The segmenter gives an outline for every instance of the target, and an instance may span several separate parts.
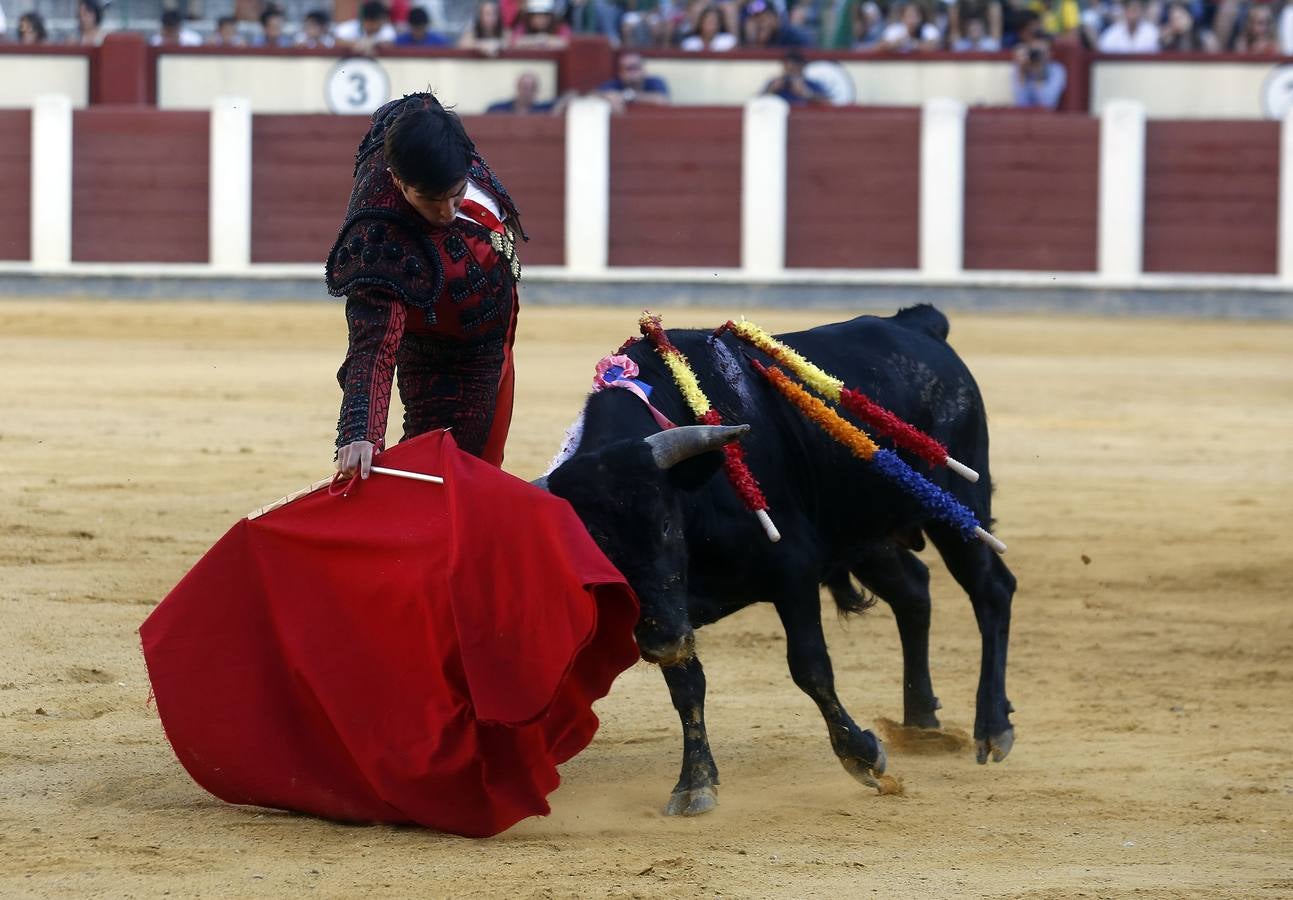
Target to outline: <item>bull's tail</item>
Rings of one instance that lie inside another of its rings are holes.
[[[945,315],[931,304],[917,304],[919,305],[903,308],[893,316],[893,320],[898,324],[909,329],[924,333],[940,340],[946,340],[950,330],[949,322]]]
[[[876,604],[876,597],[854,583],[847,568],[842,567],[826,579],[825,584],[842,617],[862,613]]]

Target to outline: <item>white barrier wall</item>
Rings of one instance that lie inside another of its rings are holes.
[[[89,98],[89,58],[81,55],[7,54],[0,55],[0,108],[31,108],[40,95],[60,95],[69,99],[73,108],[85,108]]]
[[[952,98],[968,105],[1012,105],[1013,99],[1010,78],[1011,63],[1007,60],[968,61],[920,60],[852,60],[840,60],[840,64],[853,82],[857,103],[866,105],[919,106],[931,97]],[[673,104],[710,106],[739,105],[760,94],[767,83],[782,73],[782,63],[777,59],[744,59],[657,57],[647,56],[646,63],[647,74],[659,76],[668,83]]]
[[[328,78],[338,59],[319,56],[278,56],[162,54],[158,59],[157,104],[160,109],[207,110],[222,96],[236,96],[248,99],[255,113],[328,113],[325,95]],[[429,88],[461,114],[483,113],[489,104],[514,97],[516,79],[524,72],[532,72],[538,77],[540,98],[553,98],[557,87],[557,66],[553,60],[539,59],[384,58],[375,61],[390,77],[389,99]]]
[[[1289,69],[1293,75],[1293,66],[1281,66],[1269,61],[1196,63],[1188,60],[1172,61],[1121,61],[1104,58],[1093,63],[1091,82],[1091,112],[1099,116],[1114,99],[1132,100],[1144,105],[1148,118],[1161,119],[1257,119],[1269,117],[1266,106],[1268,90],[1273,101],[1281,89],[1273,77],[1280,69]]]

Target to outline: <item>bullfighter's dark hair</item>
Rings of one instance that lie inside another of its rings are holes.
[[[467,135],[460,119],[455,113],[437,105],[412,106],[404,111],[388,129],[383,142],[384,155],[388,165],[398,178],[422,194],[429,196],[442,196],[458,186],[467,176],[474,147]]]

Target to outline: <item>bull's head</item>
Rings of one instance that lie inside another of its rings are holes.
[[[688,613],[687,576],[688,550],[684,518],[684,494],[703,485],[721,466],[723,456],[715,451],[746,432],[749,425],[733,426],[685,426],[655,434],[645,439],[618,441],[591,452],[582,451],[551,473],[545,486],[554,494],[568,500],[602,550],[627,579],[638,596],[642,608],[635,634],[643,659],[667,666],[684,661],[692,651],[693,632]]]

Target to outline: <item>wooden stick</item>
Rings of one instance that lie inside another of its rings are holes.
[[[428,475],[402,470],[393,469],[382,467],[372,466],[370,470],[373,473],[381,474],[415,480],[438,484],[443,484],[444,480],[441,476]]]
[[[945,458],[945,466],[955,473],[973,483],[979,481],[979,474],[974,470],[956,460],[949,456]]]
[[[251,512],[244,517],[248,520],[252,520],[331,484],[334,476],[330,476],[282,497],[275,501]]]
[[[1005,553],[1007,549],[1006,545],[989,532],[980,527],[975,527],[975,535],[984,543],[1000,555]]]
[[[331,484],[336,476],[334,475],[315,482],[308,486],[293,492],[247,514],[245,519],[252,520],[284,506]],[[370,472],[437,484],[445,483],[442,477],[382,467],[372,466]]]
[[[780,541],[781,535],[765,509],[755,510],[756,517],[763,528],[769,540],[774,543]]]

